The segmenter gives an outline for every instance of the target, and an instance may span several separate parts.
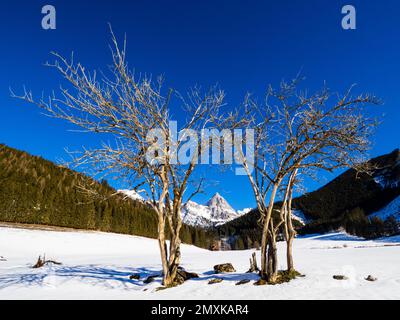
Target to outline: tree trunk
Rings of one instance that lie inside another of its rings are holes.
[[[276,235],[273,224],[273,222],[271,219],[270,228],[268,239],[269,240],[268,247],[268,263],[267,278],[268,282],[275,283],[277,279],[278,275],[278,263],[277,250],[276,239]]]
[[[165,170],[163,166],[161,176],[163,180],[163,188],[156,208],[158,215],[158,239],[161,259],[163,272],[163,284],[166,285],[172,281],[170,275],[169,268],[168,253],[165,233],[166,223],[166,216],[167,210],[164,202],[166,198],[168,201],[168,177]]]
[[[293,261],[292,250],[293,238],[290,237],[287,242],[287,271],[290,271],[288,272],[294,271],[294,265]]]
[[[171,240],[170,246],[169,267],[169,271],[172,283],[173,283],[176,277],[176,276],[180,262],[181,253],[180,252],[180,244],[181,244],[179,235],[175,235]]]
[[[167,247],[165,235],[165,223],[162,211],[160,214],[159,212],[158,229],[158,238],[160,253],[162,265],[163,273],[163,282],[165,283],[170,281],[169,278],[168,255],[167,257]]]
[[[264,218],[263,225],[261,245],[261,277],[264,279],[268,278],[267,277],[268,271],[267,261],[268,261],[267,257],[267,253],[269,228],[272,213],[275,199],[277,191],[279,187],[279,183],[275,183],[273,189],[271,193],[270,199],[268,207],[267,212]]]
[[[250,260],[250,267],[248,271],[246,272],[249,273],[258,272],[260,271],[257,264],[256,253],[254,252],[251,257]]]
[[[180,239],[180,232],[182,227],[181,208],[181,201],[175,196],[173,207],[173,215],[171,220],[173,233],[171,236],[168,265],[169,277],[168,284],[164,284],[167,286],[172,286],[176,284],[175,281],[180,261],[181,254],[180,251],[181,240]]]
[[[292,222],[291,207],[290,208],[291,203],[291,199],[290,197],[288,204],[287,212],[288,216],[287,220],[288,230],[288,238],[286,239],[287,251],[287,270],[290,271],[295,271],[294,267],[293,256],[292,251],[293,243],[296,233],[293,226]]]
[[[286,216],[287,233],[286,242],[287,248],[286,252],[287,258],[287,271],[291,272],[295,270],[294,267],[292,248],[293,248],[293,243],[296,233],[293,226],[292,219],[292,206],[293,188],[297,174],[298,170],[296,169],[291,175],[288,188],[289,188],[287,206],[286,210],[287,218]]]

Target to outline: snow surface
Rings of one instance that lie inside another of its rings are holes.
[[[178,299],[354,299],[400,299],[400,236],[373,241],[367,241],[341,233],[309,236],[296,239],[294,245],[294,255],[297,269],[306,275],[289,283],[272,286],[254,286],[251,282],[241,286],[234,286],[237,281],[243,279],[255,280],[257,275],[244,273],[249,269],[248,260],[254,250],[213,252],[186,245],[182,246],[182,264],[187,270],[199,273],[201,278],[187,281],[179,287],[158,291],[154,290],[160,286],[160,280],[145,286],[142,281],[128,279],[130,274],[139,273],[144,277],[158,273],[161,268],[156,240],[132,236],[98,232],[34,230],[0,227],[0,275],[0,299]],[[212,271],[214,265],[231,261],[238,272],[230,274],[214,275]],[[38,256],[45,253],[48,259],[59,261],[63,265],[49,265],[39,269],[31,269]],[[284,268],[284,244],[280,242],[280,268]],[[208,285],[209,278],[221,277],[225,280],[220,284]],[[342,281],[333,280],[332,275],[342,274],[348,276],[350,280]],[[368,282],[363,279],[371,274],[379,279],[375,282]]]

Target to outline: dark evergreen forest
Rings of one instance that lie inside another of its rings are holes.
[[[157,238],[157,218],[154,212],[145,204],[131,200],[119,194],[105,181],[97,182],[89,177],[53,163],[40,157],[33,156],[0,143],[0,221],[20,223],[46,225],[112,232],[135,235],[153,238]],[[209,249],[216,235],[212,231],[200,229],[184,225],[182,232],[182,242],[193,245]],[[94,197],[77,186],[89,186],[99,195]]]

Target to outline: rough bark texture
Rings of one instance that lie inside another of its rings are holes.
[[[268,243],[268,263],[267,278],[268,282],[273,283],[275,283],[277,279],[278,275],[278,262],[277,253],[276,236],[273,224],[271,220],[269,235],[268,236],[269,245]]]
[[[275,184],[272,191],[269,204],[268,207],[267,212],[264,218],[263,227],[261,246],[261,277],[263,278],[267,278],[268,276],[268,269],[269,271],[267,252],[268,244],[269,225],[270,227],[271,218],[274,204],[277,191],[278,191],[279,185],[280,184]]]
[[[293,255],[292,251],[293,243],[296,233],[296,232],[293,226],[292,219],[292,207],[293,189],[298,171],[299,170],[295,170],[292,174],[288,186],[288,198],[286,212],[286,224],[285,222],[286,229],[285,236],[287,248],[286,247],[287,265],[287,271],[291,272],[295,270],[294,268]]]

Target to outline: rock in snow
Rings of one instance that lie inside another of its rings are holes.
[[[215,265],[213,268],[215,273],[224,273],[237,272],[231,263],[225,263],[223,264]]]
[[[221,278],[216,278],[209,280],[208,284],[210,285],[213,284],[220,283],[224,280]]]
[[[370,275],[366,278],[364,279],[367,281],[373,282],[377,281],[377,278],[372,276],[373,275]]]
[[[335,275],[334,274],[333,279],[338,280],[348,280],[348,277],[347,277],[343,275]]]

